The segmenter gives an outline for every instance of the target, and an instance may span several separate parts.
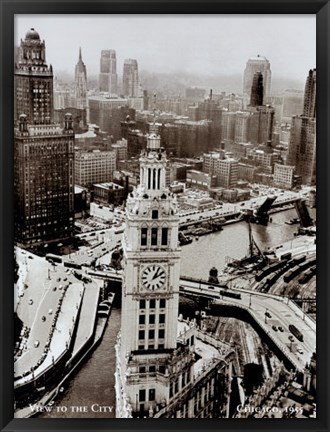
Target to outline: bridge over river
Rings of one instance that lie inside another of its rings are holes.
[[[303,370],[307,362],[309,362],[313,353],[316,349],[316,322],[307,315],[291,300],[285,297],[256,292],[246,289],[229,289],[224,286],[217,286],[204,281],[195,280],[191,278],[181,278],[180,283],[180,292],[190,296],[205,297],[210,299],[210,303],[212,314],[224,307],[236,309],[238,320],[241,312],[242,317],[248,315],[253,321],[281,352],[290,364],[299,370]],[[303,334],[303,341],[298,341],[291,333],[288,328],[291,323]],[[226,294],[236,294],[236,297],[230,297]],[[283,331],[279,331],[280,326]]]
[[[299,370],[303,370],[306,364],[311,359],[312,353],[316,351],[316,325],[315,321],[302,311],[295,302],[286,297],[264,293],[255,292],[249,289],[237,288],[228,288],[226,284],[221,285],[211,284],[206,281],[185,277],[181,277],[180,282],[180,293],[185,295],[209,299],[214,313],[222,307],[233,308],[238,319],[247,315],[251,318],[256,326],[267,336],[287,360],[290,365]],[[94,277],[111,281],[120,282],[122,277],[121,272],[116,272],[93,271],[88,269],[87,273]],[[291,333],[288,328],[291,323],[303,334],[303,341],[298,341]],[[240,294],[235,298],[221,295],[221,290],[225,293],[229,293]],[[283,331],[278,330],[280,326]]]

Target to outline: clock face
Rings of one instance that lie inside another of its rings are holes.
[[[142,282],[145,288],[152,291],[157,290],[163,287],[165,282],[166,278],[165,270],[161,267],[156,265],[150,265],[143,270],[142,275]]]

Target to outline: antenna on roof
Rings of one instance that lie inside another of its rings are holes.
[[[156,93],[154,93],[153,98],[153,109],[154,123],[155,125],[156,113],[156,100],[157,96]]]

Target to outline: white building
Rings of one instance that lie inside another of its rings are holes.
[[[113,173],[116,169],[116,150],[108,151],[95,150],[91,152],[75,152],[75,184],[80,186],[91,187],[92,184],[112,181],[113,177]]]
[[[116,417],[124,418],[139,417],[203,417],[226,416],[228,406],[226,394],[231,370],[221,358],[219,351],[207,343],[199,341],[197,328],[195,323],[178,322],[178,316],[181,251],[178,242],[179,219],[176,198],[166,186],[166,155],[164,150],[160,148],[160,137],[153,129],[148,138],[147,148],[140,156],[140,176],[141,182],[128,197],[126,207],[126,226],[122,241],[123,251],[122,319],[116,347]],[[221,373],[225,376],[222,395],[226,401],[219,410],[220,403],[216,391]],[[198,355],[195,355],[198,346]]]

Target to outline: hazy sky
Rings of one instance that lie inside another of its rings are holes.
[[[17,46],[30,28],[35,28],[46,43],[46,54],[47,62],[53,65],[54,72],[65,70],[73,74],[75,65],[78,59],[78,50],[81,45],[83,58],[89,74],[97,74],[99,70],[100,50],[105,49],[115,49],[117,54],[117,74],[122,75],[123,61],[127,58],[137,58],[139,69],[151,72],[171,72],[182,71],[205,75],[232,74],[242,74],[249,57],[259,54],[267,57],[270,62],[273,77],[286,77],[304,82],[309,69],[316,67],[316,15],[123,15],[15,15],[15,42]]]

